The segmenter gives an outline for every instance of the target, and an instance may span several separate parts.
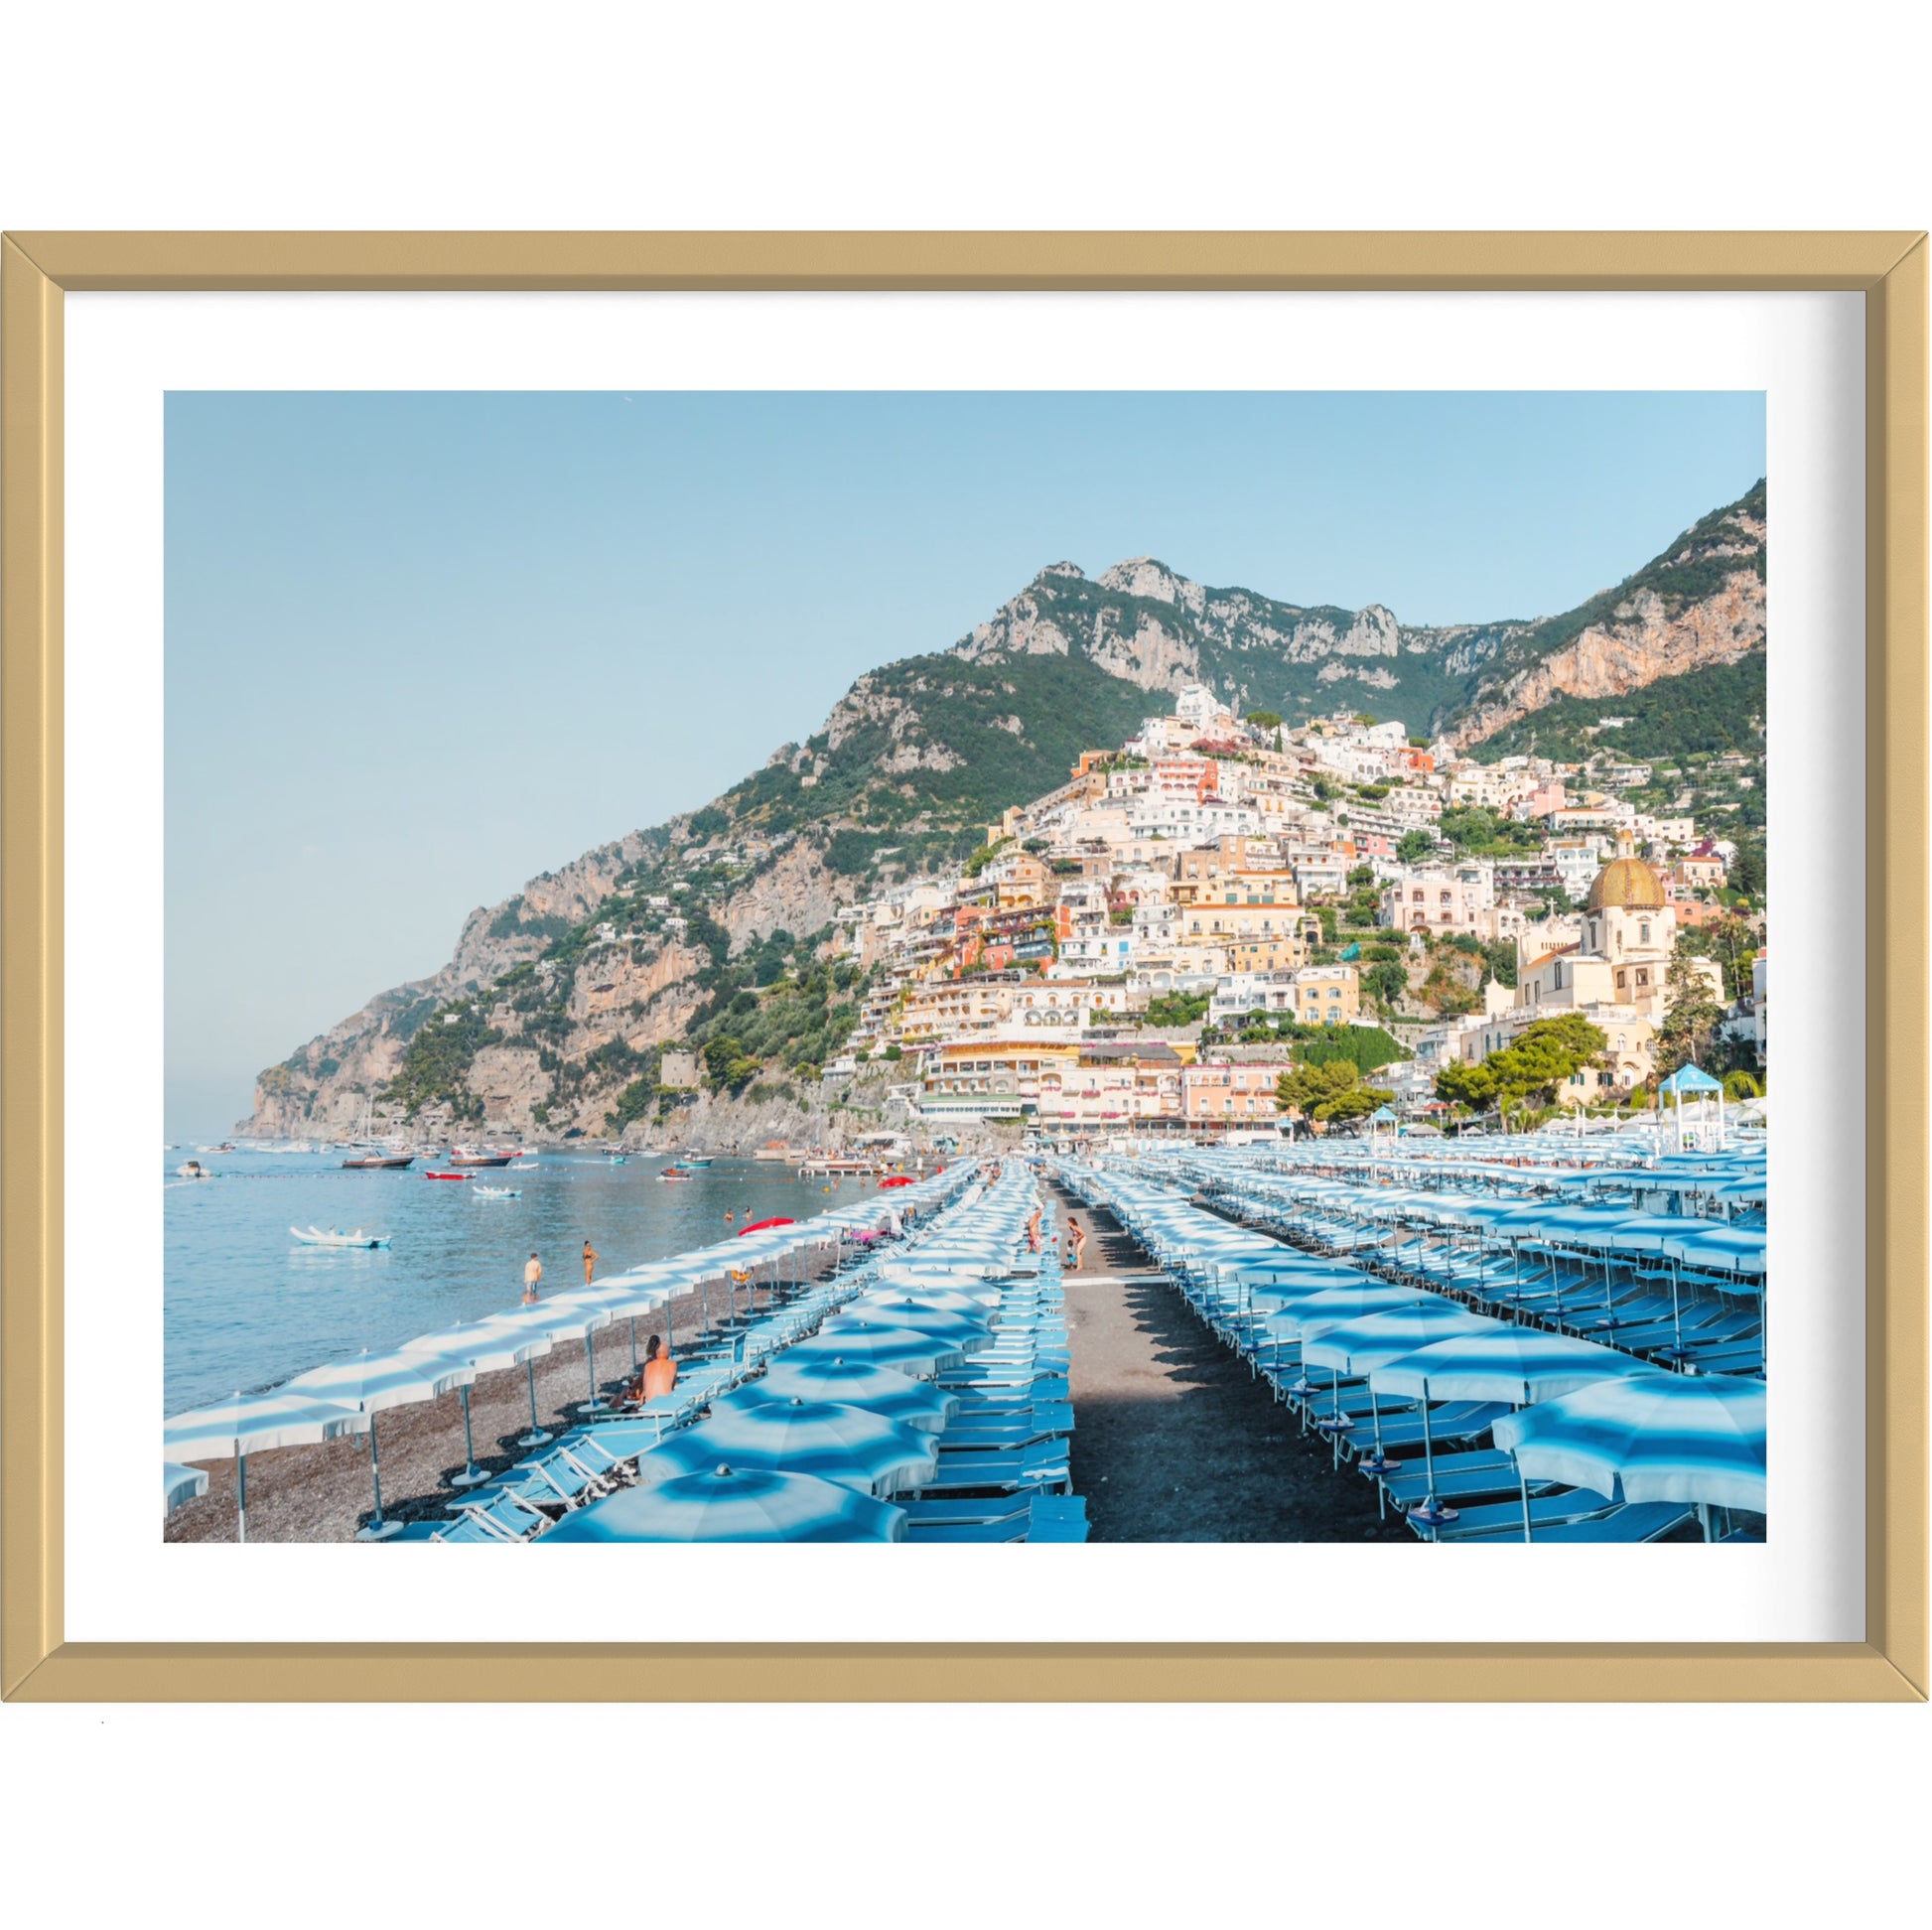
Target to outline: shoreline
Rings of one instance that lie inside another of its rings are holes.
[[[359,1435],[309,1446],[272,1449],[247,1455],[249,1542],[347,1543],[374,1515],[367,1441]],[[447,1504],[459,1494],[450,1479],[465,1468],[462,1399],[454,1389],[437,1399],[383,1410],[375,1417],[384,1518],[403,1522],[450,1519]],[[520,1366],[479,1375],[470,1392],[477,1465],[495,1475],[530,1453],[515,1442],[529,1430],[530,1406],[526,1369]],[[164,1519],[165,1543],[230,1543],[236,1539],[235,1460],[193,1463],[208,1470],[209,1490]],[[580,1406],[590,1395],[583,1340],[569,1340],[533,1362],[539,1424],[553,1435],[578,1424]],[[639,1355],[650,1333],[664,1333],[667,1312],[678,1352],[693,1343],[703,1316],[704,1299],[695,1290],[636,1322]],[[621,1320],[594,1336],[598,1391],[608,1396],[631,1374],[629,1322]],[[722,1290],[709,1295],[714,1312],[722,1306]]]

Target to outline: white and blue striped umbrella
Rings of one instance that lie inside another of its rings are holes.
[[[1453,1400],[1526,1403],[1555,1398],[1598,1381],[1631,1373],[1631,1357],[1615,1348],[1503,1322],[1495,1330],[1452,1337],[1427,1345],[1369,1372],[1370,1387],[1380,1396],[1431,1401]]]
[[[992,1325],[984,1318],[971,1318],[955,1313],[903,1305],[878,1310],[872,1318],[857,1308],[831,1315],[822,1323],[821,1336],[882,1328],[921,1333],[969,1355],[993,1345]]]
[[[357,1539],[380,1540],[400,1531],[400,1524],[384,1520],[379,1475],[379,1448],[375,1418],[378,1412],[398,1406],[434,1400],[454,1387],[465,1390],[464,1411],[468,1427],[468,1390],[479,1370],[468,1361],[399,1349],[383,1354],[363,1353],[313,1369],[287,1383],[289,1391],[358,1407],[366,1416],[373,1500],[372,1520]],[[470,1475],[478,1473],[472,1456],[467,1468]]]
[[[209,1484],[207,1470],[164,1461],[164,1518],[178,1507],[206,1493]]]
[[[795,1398],[812,1402],[831,1402],[866,1408],[910,1429],[932,1433],[942,1431],[958,1409],[958,1398],[891,1368],[835,1356],[797,1359],[781,1354],[766,1374],[730,1397],[730,1403],[764,1403]]]
[[[889,1312],[900,1307],[957,1312],[977,1321],[984,1321],[988,1307],[996,1306],[1003,1297],[998,1287],[991,1287],[976,1295],[933,1285],[907,1286],[870,1290],[853,1305]]]
[[[171,1456],[185,1462],[226,1459],[284,1447],[316,1444],[345,1434],[362,1432],[367,1418],[355,1407],[280,1389],[263,1394],[243,1395],[175,1417],[164,1425],[164,1447]]]
[[[368,1417],[357,1408],[280,1389],[264,1394],[234,1396],[232,1400],[183,1414],[164,1424],[164,1450],[184,1461],[236,1459],[237,1541],[246,1542],[246,1458],[249,1453],[293,1446],[311,1445],[367,1429]]]
[[[651,1486],[632,1487],[571,1513],[537,1539],[537,1544],[644,1542],[897,1542],[905,1539],[905,1511],[847,1486],[805,1474],[720,1464],[703,1472],[678,1476]]]
[[[1284,1296],[1277,1310],[1269,1312],[1264,1323],[1269,1334],[1280,1341],[1304,1336],[1310,1322],[1337,1324],[1441,1299],[1417,1289],[1366,1278],[1360,1284],[1325,1288],[1291,1297]],[[1257,1293],[1257,1303],[1270,1297]]]
[[[401,1352],[439,1356],[465,1362],[481,1373],[501,1371],[522,1363],[529,1378],[533,1416],[535,1411],[533,1360],[549,1351],[552,1343],[546,1335],[488,1320],[461,1322],[404,1343]],[[463,1409],[466,1446],[466,1467],[454,1479],[455,1486],[464,1487],[478,1485],[488,1476],[475,1461],[470,1385],[458,1387]]]
[[[1741,1275],[1762,1277],[1767,1271],[1767,1237],[1764,1230],[1730,1226],[1718,1222],[1709,1222],[1706,1229],[1696,1234],[1683,1234],[1665,1243],[1662,1251],[1694,1266],[1712,1267]]]
[[[1525,1479],[1558,1481],[1611,1495],[1619,1478],[1627,1500],[1712,1504],[1766,1513],[1766,1390],[1764,1382],[1728,1376],[1644,1373],[1599,1383],[1497,1420],[1492,1435],[1498,1447],[1513,1452]]]
[[[1304,1366],[1327,1368],[1357,1378],[1421,1347],[1451,1337],[1460,1337],[1498,1328],[1501,1321],[1473,1313],[1441,1297],[1424,1297],[1411,1304],[1353,1318],[1336,1315],[1311,1317],[1305,1307],[1292,1315],[1301,1320]]]
[[[789,1362],[826,1358],[865,1361],[924,1380],[963,1364],[965,1354],[957,1344],[937,1336],[895,1325],[858,1325],[816,1335],[793,1344],[784,1355]]]
[[[874,1411],[835,1403],[792,1400],[724,1410],[639,1457],[639,1480],[650,1483],[712,1468],[721,1462],[811,1474],[886,1497],[932,1479],[938,1455],[932,1435],[899,1426]]]

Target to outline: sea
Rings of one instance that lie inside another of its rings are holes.
[[[311,1367],[362,1350],[382,1350],[457,1321],[517,1308],[530,1252],[542,1259],[545,1294],[582,1286],[581,1246],[587,1237],[601,1256],[598,1279],[729,1237],[744,1224],[781,1215],[799,1220],[870,1194],[876,1180],[805,1178],[779,1164],[722,1159],[685,1181],[659,1182],[670,1155],[633,1156],[617,1166],[603,1154],[541,1153],[533,1171],[478,1170],[481,1183],[515,1188],[514,1198],[486,1198],[473,1183],[427,1180],[427,1160],[404,1172],[346,1172],[339,1153],[202,1153],[190,1146],[165,1153],[165,1410],[170,1416],[233,1393],[267,1388]],[[289,1228],[312,1226],[389,1235],[389,1248],[362,1250],[304,1247]],[[173,1171],[191,1157],[217,1173],[211,1181],[177,1180]]]

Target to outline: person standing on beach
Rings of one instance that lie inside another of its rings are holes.
[[[542,1278],[543,1270],[537,1254],[533,1252],[530,1256],[523,1273],[524,1289],[523,1304],[528,1305],[535,1304],[538,1299],[538,1284]]]
[[[1026,1225],[1026,1229],[1030,1252],[1036,1253],[1040,1250],[1040,1231],[1042,1215],[1042,1210],[1037,1204]]]
[[[584,1281],[587,1287],[592,1284],[595,1264],[603,1257],[594,1250],[590,1240],[586,1239],[583,1246]]]
[[[1083,1258],[1087,1240],[1087,1235],[1076,1220],[1069,1217],[1067,1225],[1069,1239],[1074,1252],[1073,1271],[1079,1271],[1083,1263]]]

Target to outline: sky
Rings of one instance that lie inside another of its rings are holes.
[[[1404,622],[1435,623],[1551,615],[1621,579],[1765,473],[1761,393],[170,393],[166,411],[166,1126],[171,1139],[222,1134],[250,1110],[253,1076],[386,988],[440,968],[467,914],[597,845],[704,802],[819,724],[856,674],[898,657],[946,648],[1052,562],[1069,559],[1091,574],[1144,553],[1196,580],[1301,604],[1387,605]]]

